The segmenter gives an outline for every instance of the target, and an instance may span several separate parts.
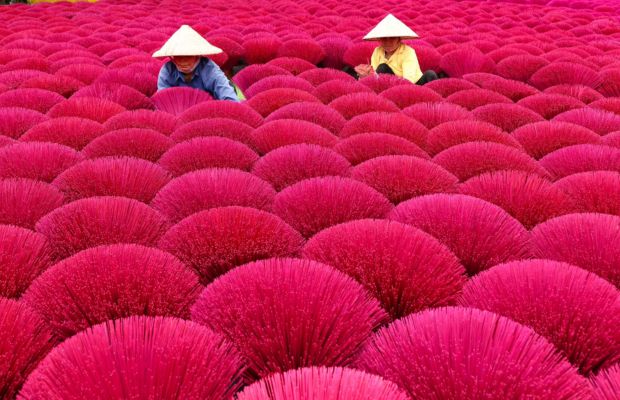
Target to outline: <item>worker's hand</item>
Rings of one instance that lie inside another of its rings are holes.
[[[355,72],[362,78],[367,76],[373,73],[373,70],[371,65],[365,64],[360,64],[354,68]]]
[[[370,75],[374,73],[374,71],[371,65],[365,64],[359,66],[360,68],[361,76],[364,77]]]

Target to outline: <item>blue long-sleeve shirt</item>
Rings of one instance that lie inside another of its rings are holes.
[[[174,63],[170,61],[163,65],[159,73],[158,82],[158,90],[173,87],[190,87],[207,91],[216,99],[223,100],[239,101],[237,96],[228,79],[219,67],[213,61],[203,57],[200,61],[194,72],[190,82],[186,82],[184,76],[176,67]]]

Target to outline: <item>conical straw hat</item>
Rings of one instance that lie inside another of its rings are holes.
[[[197,32],[188,25],[182,25],[170,38],[162,47],[153,54],[153,57],[180,56],[204,56],[218,54],[223,52],[221,49],[212,45]]]
[[[419,37],[415,32],[408,27],[401,21],[391,14],[389,14],[370,31],[363,39],[366,40],[376,40],[382,38],[399,37],[403,39],[410,39]]]

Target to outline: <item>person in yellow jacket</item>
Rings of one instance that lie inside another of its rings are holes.
[[[377,73],[393,74],[408,80],[414,84],[423,85],[438,78],[437,74],[431,70],[422,72],[414,49],[402,42],[402,40],[417,38],[417,34],[394,16],[389,13],[383,20],[364,37],[364,40],[374,40],[379,41],[380,45],[374,50],[369,64],[358,65],[355,69],[356,73],[362,78]]]

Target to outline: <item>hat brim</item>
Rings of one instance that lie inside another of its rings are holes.
[[[377,41],[382,39],[393,38],[399,38],[402,40],[407,40],[416,39],[420,37],[418,36],[402,36],[394,35],[396,36],[391,36],[385,35],[387,36],[373,37],[364,37],[363,40],[368,41]]]
[[[153,53],[152,57],[155,58],[176,57],[191,56],[204,57],[212,55],[216,55],[224,52],[220,49],[215,49],[202,52],[195,52],[191,51],[185,52],[180,51],[172,52],[163,51],[159,50]]]

